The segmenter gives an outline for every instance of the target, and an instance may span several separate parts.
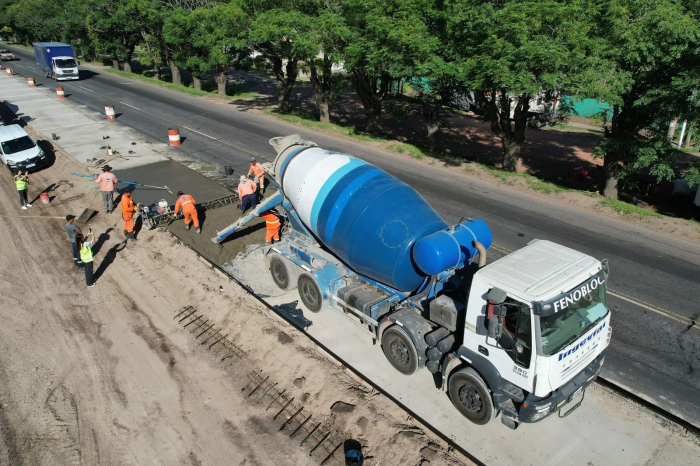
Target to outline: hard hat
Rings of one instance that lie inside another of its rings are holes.
[[[254,158],[251,158],[251,163],[252,163],[256,162],[256,158],[252,157]]]
[[[180,196],[184,194],[182,191],[178,191],[177,194],[177,196]]]

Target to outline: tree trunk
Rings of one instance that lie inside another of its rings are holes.
[[[691,147],[691,132],[692,126],[690,125],[688,125],[686,138],[684,147],[689,148]]]
[[[218,70],[215,76],[215,80],[217,84],[218,93],[222,95],[226,95],[226,88],[227,82],[228,70]]]
[[[670,123],[667,135],[669,140],[673,141],[676,130],[678,126],[678,121],[679,120],[675,119]]]
[[[112,58],[113,66],[114,69],[119,70],[120,68],[118,59],[114,58]]]
[[[319,71],[314,60],[310,61],[310,77],[315,99],[319,112],[319,121],[322,123],[330,123],[329,107],[331,92],[331,84],[332,60],[325,54],[321,66],[321,75],[317,72]]]
[[[193,82],[193,86],[195,90],[202,90],[202,82],[200,77],[193,75],[192,76]]]
[[[285,66],[281,57],[270,57],[277,82],[278,98],[278,112],[284,114],[290,113],[290,106],[291,94],[298,75],[298,59],[288,59]]]
[[[391,79],[389,75],[383,74],[378,80],[369,76],[363,68],[354,68],[351,72],[351,81],[363,105],[366,118],[366,131],[371,134],[378,134],[380,129],[379,126],[382,109],[383,99],[389,91],[389,86]],[[379,81],[379,87],[377,87],[377,81]]]
[[[429,148],[430,152],[436,150],[440,132],[440,128],[441,100],[430,96],[426,96],[427,101],[424,102],[423,107],[423,113],[426,120],[426,125]]]
[[[503,169],[507,171],[516,172],[520,169],[520,159],[522,143],[517,140],[517,138],[504,138],[503,141],[504,152]]]
[[[124,71],[127,72],[131,73],[132,71],[131,60],[132,62],[133,51],[128,51],[126,54],[126,58],[123,67]]]
[[[160,63],[156,62],[154,62],[153,69],[153,78],[156,80],[160,81]]]
[[[605,154],[604,160],[602,193],[605,197],[613,199],[618,199],[618,189],[619,165],[613,154]]]
[[[180,71],[178,66],[175,61],[171,58],[169,58],[168,61],[168,66],[170,67],[172,79],[172,83],[178,85],[182,85],[182,81]]]

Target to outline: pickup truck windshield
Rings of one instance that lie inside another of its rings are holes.
[[[606,302],[605,279],[604,272],[600,271],[599,276],[601,285],[561,311],[548,316],[538,316],[540,330],[542,351],[546,355],[552,355],[576,340],[589,330],[607,314]],[[580,285],[574,288],[580,288]]]
[[[19,152],[33,148],[36,144],[27,136],[25,136],[20,138],[6,141],[1,143],[2,147],[3,153],[7,155]]]
[[[71,59],[57,59],[56,58],[55,63],[58,68],[74,68],[77,66],[75,60]]]

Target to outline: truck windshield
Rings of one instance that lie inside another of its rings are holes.
[[[5,141],[1,143],[2,147],[3,153],[8,155],[30,149],[35,147],[35,142],[27,136],[25,136],[20,138],[12,140]]]
[[[605,282],[605,275],[602,270],[598,275],[599,286],[595,289],[587,288],[588,293],[582,296],[564,309],[549,316],[538,316],[540,330],[542,351],[546,355],[553,355],[569,344],[573,342],[589,330],[607,314]],[[581,289],[581,284],[571,290]]]
[[[57,59],[56,58],[55,63],[58,68],[72,68],[76,67],[76,63],[74,59]]]

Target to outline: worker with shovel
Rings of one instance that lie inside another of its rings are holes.
[[[134,235],[135,220],[134,216],[137,206],[134,202],[131,193],[132,188],[127,188],[122,195],[121,206],[124,223],[124,231],[125,237],[133,242],[137,241]]]
[[[190,195],[185,195],[182,191],[178,191],[177,195],[178,197],[173,213],[174,217],[176,217],[181,207],[182,209],[186,229],[188,232],[191,226],[190,223],[194,223],[197,234],[201,233],[201,229],[199,224],[198,215],[195,205],[195,199]]]

